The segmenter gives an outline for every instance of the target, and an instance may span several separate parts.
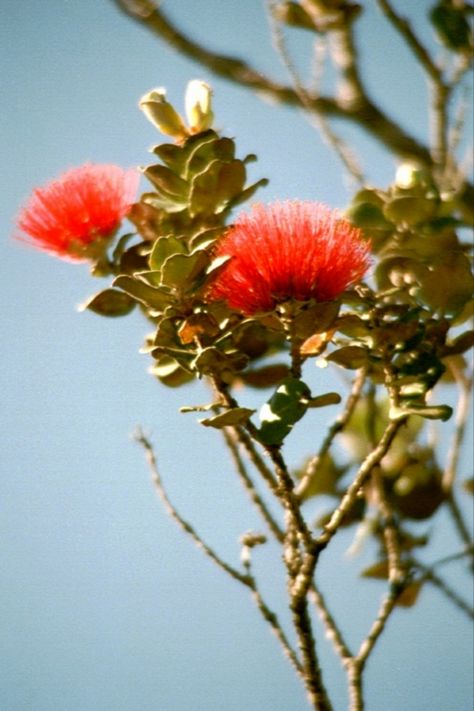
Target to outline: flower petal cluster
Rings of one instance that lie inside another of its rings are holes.
[[[138,188],[139,174],[135,169],[124,170],[118,166],[106,164],[88,164],[69,170],[57,179],[35,190],[17,218],[17,226],[21,232],[20,237],[37,248],[67,260],[86,260],[99,254],[115,231],[135,200]]]
[[[215,255],[231,257],[211,284],[207,293],[207,301],[224,300],[232,308],[248,315],[273,310],[277,304],[290,300],[304,301],[314,299],[321,302],[334,300],[346,289],[362,278],[370,265],[370,246],[359,230],[340,217],[339,213],[319,203],[304,201],[288,201],[265,206],[257,203],[250,213],[241,215],[222,239]]]

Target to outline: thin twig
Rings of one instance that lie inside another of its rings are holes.
[[[245,560],[244,565],[246,569],[250,588],[252,591],[252,596],[263,618],[268,622],[281,645],[285,654],[293,666],[299,676],[303,679],[304,675],[302,665],[283,630],[276,614],[269,607],[264,600],[258,587],[257,582],[252,570],[250,552]]]
[[[233,578],[243,584],[249,587],[249,581],[246,575],[242,573],[232,566],[228,564],[209,546],[204,541],[191,525],[180,515],[170,500],[163,486],[162,480],[159,472],[156,458],[153,447],[149,439],[145,435],[141,429],[138,429],[134,436],[135,440],[143,447],[145,454],[152,476],[153,483],[158,494],[164,505],[165,509],[169,515],[187,535],[191,537],[194,542],[216,565],[227,573]]]
[[[367,374],[367,369],[364,367],[358,371],[353,383],[351,391],[343,409],[329,429],[323,442],[316,456],[309,461],[304,475],[298,485],[296,491],[298,498],[303,499],[318,471],[318,467],[320,463],[329,450],[335,437],[342,431],[349,421],[360,396]]]
[[[352,655],[335,620],[330,612],[323,596],[317,585],[313,582],[310,588],[310,596],[317,610],[326,630],[326,635],[331,641],[336,652],[340,658],[343,664],[348,660],[352,659]]]
[[[432,80],[437,83],[442,81],[442,74],[440,69],[430,55],[428,51],[414,32],[408,20],[397,14],[389,0],[377,0],[377,2],[383,12],[393,26],[402,37],[420,64]]]
[[[380,466],[375,466],[372,471],[372,490],[377,508],[381,517],[382,533],[388,564],[389,581],[393,585],[397,585],[404,579],[406,575],[401,558],[400,534],[394,512],[385,492],[383,477],[383,473]],[[376,415],[377,409],[375,384],[371,383],[367,395],[367,410],[366,427],[368,440],[373,450],[376,445]]]
[[[336,153],[345,167],[347,172],[355,181],[359,185],[363,185],[365,181],[364,177],[353,152],[341,138],[336,135],[325,116],[320,113],[315,113],[312,104],[310,94],[303,84],[287,48],[281,26],[272,10],[273,0],[267,0],[269,23],[274,46],[293,83],[295,90],[300,98],[302,106],[305,110],[305,115],[312,126],[316,128],[326,142]],[[318,87],[314,87],[313,92],[319,92]]]
[[[258,493],[252,480],[247,471],[239,451],[235,430],[225,427],[222,431],[224,439],[229,450],[241,483],[247,492],[251,500],[261,515],[270,530],[278,541],[282,543],[284,538],[283,531],[270,512],[264,501]]]
[[[472,377],[468,378],[464,373],[457,365],[454,359],[448,359],[448,366],[458,386],[459,392],[456,410],[456,416],[455,429],[448,454],[442,481],[443,489],[447,492],[452,491],[456,475],[460,454],[462,444],[464,440],[471,402],[471,393],[473,381]]]
[[[355,503],[359,492],[374,467],[378,465],[387,452],[393,440],[399,429],[406,420],[406,418],[402,418],[394,422],[389,422],[378,444],[375,448],[365,459],[361,465],[353,481],[342,498],[341,502],[334,512],[320,535],[316,540],[316,545],[319,550],[325,548],[338,529],[345,516],[351,509]]]
[[[432,566],[427,566],[416,560],[411,560],[412,566],[420,570],[422,574],[421,581],[425,580],[433,584],[437,588],[457,607],[471,618],[474,619],[474,608],[463,600],[456,591],[452,589],[446,581],[437,573],[435,571]]]
[[[402,589],[401,586],[391,585],[388,593],[382,601],[377,617],[372,625],[368,634],[361,644],[354,661],[359,670],[359,674],[364,669],[365,664],[377,641],[384,629],[387,621],[395,606]]]
[[[278,446],[270,445],[265,447],[274,465],[279,487],[279,494],[285,505],[294,523],[296,530],[301,537],[308,551],[313,551],[314,547],[314,541],[311,533],[301,511],[300,504],[294,490],[294,483]]]

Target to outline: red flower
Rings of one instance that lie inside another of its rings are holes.
[[[368,268],[370,260],[370,244],[362,238],[360,230],[356,229],[336,212],[318,203],[295,201],[288,201],[267,206],[255,205],[249,215],[241,215],[223,238],[218,247],[216,256],[231,256],[230,260],[210,285],[207,295],[208,301],[225,300],[230,307],[247,315],[271,310],[279,303],[292,299],[303,301],[314,299],[321,301],[332,301],[347,288],[361,279]]]
[[[57,179],[34,191],[28,202],[17,217],[17,225],[23,234],[23,238],[35,247],[67,260],[85,260],[99,255],[106,244],[107,239],[111,237],[135,200],[139,179],[138,173],[134,170],[126,170],[114,165],[86,164],[80,167],[71,169]]]

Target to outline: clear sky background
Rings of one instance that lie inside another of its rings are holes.
[[[250,177],[272,179],[259,198],[311,198],[342,208],[349,198],[339,162],[299,113],[265,104],[241,89],[218,80],[165,47],[118,12],[110,0],[2,0],[0,11],[1,97],[0,130],[1,180],[2,368],[1,484],[0,709],[9,711],[303,711],[307,708],[300,685],[245,591],[209,563],[165,515],[153,492],[142,453],[129,437],[138,422],[153,434],[165,483],[178,508],[229,562],[238,562],[238,535],[260,525],[236,481],[217,434],[198,426],[194,415],[179,415],[179,406],[206,402],[207,394],[199,383],[173,392],[147,375],[148,359],[137,352],[148,328],[137,313],[117,321],[75,311],[75,306],[104,284],[92,280],[86,268],[51,259],[11,240],[13,216],[34,187],[86,160],[129,166],[148,163],[147,147],[161,140],[136,106],[140,96],[155,86],[167,86],[171,100],[180,106],[187,81],[198,76],[214,86],[216,123],[236,139],[240,157],[251,151],[260,155]],[[464,616],[427,587],[415,609],[397,611],[368,667],[368,711],[461,711],[472,708],[472,634]],[[274,77],[286,78],[270,46],[264,10],[258,0],[175,0],[163,4],[183,28],[218,49],[245,57]],[[368,0],[361,47],[368,83],[389,109],[417,136],[426,140],[426,86],[411,58]],[[384,588],[377,582],[353,580],[371,551],[353,560],[344,555],[354,531],[333,546],[321,572],[322,584],[351,641],[362,639]],[[393,177],[394,161],[358,131],[345,128],[344,134],[356,142],[373,183],[386,186]],[[292,433],[287,454],[294,465],[317,445],[327,412]],[[346,709],[345,681],[334,655],[318,629],[323,662],[338,711]],[[271,549],[256,556],[267,597],[280,610],[278,561]],[[436,556],[456,550],[449,522],[439,516]],[[422,19],[430,2],[401,0],[396,5]],[[308,37],[302,32],[290,43],[300,63],[308,45]],[[466,447],[462,476],[472,474]],[[327,373],[323,387],[338,385]],[[314,516],[322,512],[323,502],[315,503]],[[466,583],[459,570],[455,582]]]

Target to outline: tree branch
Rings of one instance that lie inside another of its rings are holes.
[[[145,454],[152,476],[152,480],[156,490],[168,514],[205,554],[208,557],[220,568],[230,575],[234,579],[248,587],[249,587],[249,581],[247,576],[225,562],[203,540],[195,530],[178,512],[170,500],[163,486],[152,444],[140,428],[134,435],[135,440],[143,447]]]
[[[284,539],[284,534],[280,527],[271,514],[265,503],[258,493],[247,471],[239,451],[235,433],[233,430],[224,428],[222,432],[225,442],[228,447],[237,472],[240,480],[252,501],[258,510],[269,529],[277,540],[282,543]]]
[[[275,82],[255,69],[242,59],[210,51],[178,29],[157,5],[149,0],[112,0],[121,11],[162,39],[182,54],[206,67],[215,74],[254,91],[259,94],[290,106],[302,106],[300,97],[295,89]],[[343,100],[320,96],[310,95],[309,100],[310,109],[317,114],[343,118],[357,124],[398,156],[415,159],[422,163],[431,165],[429,149],[402,129],[364,94],[356,101],[349,105]]]

